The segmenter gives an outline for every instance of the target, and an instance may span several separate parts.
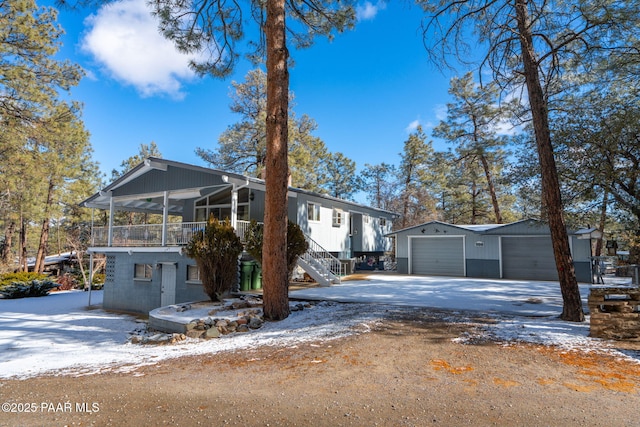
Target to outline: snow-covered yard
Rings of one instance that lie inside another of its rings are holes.
[[[303,341],[335,338],[349,333],[357,326],[362,330],[384,318],[386,310],[396,310],[398,306],[429,307],[451,310],[446,316],[455,315],[456,311],[478,310],[496,319],[496,325],[487,326],[487,334],[500,339],[560,345],[569,348],[604,349],[605,345],[600,340],[588,338],[589,323],[575,324],[558,321],[562,303],[557,283],[525,282],[409,276],[380,274],[370,276],[371,280],[352,281],[326,288],[313,288],[291,292],[290,297],[295,299],[349,302],[353,304],[320,303],[307,310],[293,312],[285,321],[266,323],[261,329],[248,333],[231,335],[212,340],[186,340],[174,345],[151,346],[129,344],[127,339],[131,333],[145,327],[132,316],[101,311],[102,292],[92,292],[92,306],[87,308],[88,294],[80,291],[56,292],[47,297],[0,301],[0,378],[35,376],[44,373],[72,373],[76,375],[88,374],[109,370],[126,370],[174,357],[243,349],[266,345],[292,346]],[[588,295],[588,287],[582,287],[583,299]],[[194,316],[187,311],[184,316]]]

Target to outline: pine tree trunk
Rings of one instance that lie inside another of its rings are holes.
[[[50,179],[48,188],[47,197],[45,208],[45,216],[43,219],[38,249],[34,268],[34,272],[43,273],[44,269],[44,263],[46,255],[46,249],[49,237],[50,221],[50,209],[53,199],[54,184],[52,179]]]
[[[282,320],[289,316],[287,256],[286,252],[288,209],[287,195],[288,189],[288,108],[289,76],[287,67],[288,53],[286,46],[285,11],[285,0],[266,0],[267,15],[265,28],[267,48],[267,116],[266,120],[267,144],[265,186],[266,184],[263,253],[263,309],[265,318],[272,320]]]
[[[609,193],[605,190],[603,197],[603,202],[602,202],[600,219],[598,229],[600,232],[604,232],[606,217],[608,201],[608,197]],[[603,238],[601,237],[596,241],[595,252],[595,256],[601,256],[602,252],[603,244]]]
[[[483,152],[480,155],[481,162],[484,170],[489,192],[491,198],[494,211],[495,218],[496,224],[502,224],[503,222],[495,188],[489,164]]]
[[[23,272],[28,272],[27,246],[27,222],[25,218],[21,214],[21,218],[20,220],[21,226],[19,247],[20,259],[20,265]]]
[[[5,230],[5,237],[4,244],[2,248],[2,252],[0,254],[0,263],[7,264],[11,261],[10,259],[11,249],[12,251],[13,236],[15,232],[15,225],[16,227],[15,221],[10,221],[8,225]]]
[[[548,119],[548,111],[547,104],[540,80],[538,66],[535,55],[527,7],[528,0],[516,0],[516,14],[524,68],[524,73],[529,97],[536,142],[541,170],[543,203],[546,210],[550,228],[553,248],[563,301],[563,310],[561,316],[563,320],[579,322],[584,321],[584,314],[571,254],[568,236],[564,220],[559,181],[554,156]]]

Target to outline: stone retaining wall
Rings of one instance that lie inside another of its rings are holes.
[[[640,341],[640,287],[627,288],[623,287],[609,287],[605,288],[592,288],[588,300],[588,304],[590,312],[590,336],[600,338],[622,340]]]

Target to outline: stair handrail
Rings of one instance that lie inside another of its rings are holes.
[[[325,270],[321,273],[326,276],[333,276],[334,279],[340,282],[341,269],[342,269],[340,260],[325,249],[318,243],[309,236],[305,234],[305,238],[307,241],[309,246],[307,250],[302,256],[303,260],[320,266]]]

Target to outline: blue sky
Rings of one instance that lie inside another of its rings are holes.
[[[195,154],[196,147],[215,149],[220,134],[240,118],[229,111],[231,81],[243,82],[252,65],[243,61],[230,78],[221,80],[210,77],[198,78],[187,68],[187,60],[158,34],[156,24],[146,9],[145,0],[123,0],[98,9],[76,11],[60,10],[59,22],[66,31],[59,56],[81,65],[88,73],[80,85],[72,90],[71,98],[84,103],[83,121],[91,136],[95,159],[107,175],[125,159],[137,153],[140,144],[155,141],[164,158],[200,165],[206,165]],[[408,2],[361,2],[358,22],[354,30],[338,35],[332,42],[320,37],[310,49],[290,51],[295,64],[290,70],[291,90],[295,93],[295,115],[307,114],[318,123],[315,135],[321,138],[331,152],[341,152],[355,161],[359,169],[367,163],[398,163],[403,143],[419,123],[428,134],[445,114],[450,75],[444,75],[428,62],[420,29],[422,11]],[[433,145],[438,150],[447,149],[445,144],[437,142]]]

